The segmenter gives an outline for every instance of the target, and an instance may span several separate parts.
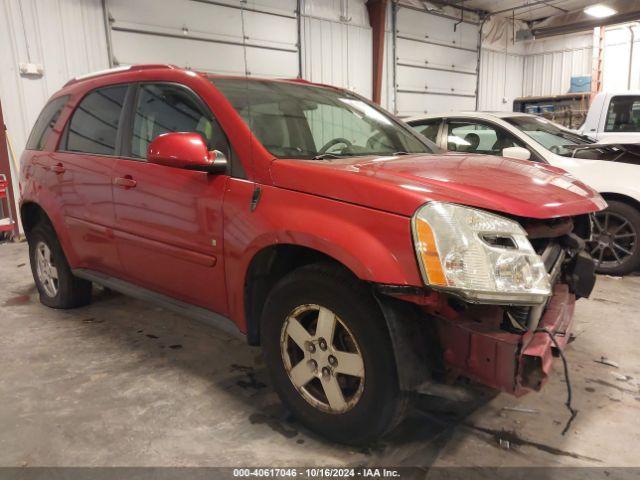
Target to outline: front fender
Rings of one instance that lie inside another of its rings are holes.
[[[226,276],[230,294],[229,303],[231,316],[242,331],[246,331],[246,322],[242,294],[248,270],[252,260],[257,253],[270,246],[284,244],[301,246],[318,251],[340,262],[360,279],[372,282],[398,285],[421,286],[422,282],[419,271],[411,237],[410,218],[325,198],[270,186],[260,186],[260,199],[254,212],[249,207],[255,186],[249,182],[231,180],[225,196],[225,250]]]
[[[640,175],[640,165],[628,163],[606,161],[602,160],[591,160],[567,158],[563,158],[558,160],[554,160],[554,165],[564,169],[583,182],[602,194],[612,193],[626,196],[640,202],[640,187],[635,179]]]

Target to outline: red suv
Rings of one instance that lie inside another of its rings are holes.
[[[32,270],[42,303],[53,308],[73,308],[90,303],[93,282],[242,333],[250,344],[262,346],[276,392],[301,422],[335,440],[363,444],[391,430],[402,418],[410,393],[432,382],[451,381],[461,376],[516,395],[540,388],[550,369],[553,336],[562,349],[568,340],[575,298],[588,295],[594,283],[593,266],[574,230],[588,227],[588,214],[606,207],[599,194],[558,169],[534,163],[480,155],[444,155],[436,146],[378,107],[348,91],[297,80],[267,80],[214,76],[162,65],[143,65],[103,72],[71,81],[46,104],[29,138],[21,168],[21,217],[29,244]]]

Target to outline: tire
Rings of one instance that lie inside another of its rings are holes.
[[[393,430],[404,417],[409,400],[399,389],[395,356],[385,320],[369,289],[356,278],[337,266],[329,264],[315,264],[302,267],[288,274],[277,283],[267,298],[261,321],[261,339],[265,361],[269,369],[274,388],[285,405],[303,425],[336,442],[354,445],[368,444]],[[298,363],[287,366],[286,356],[302,354],[298,343],[286,335],[292,318],[299,318],[301,323],[308,321],[307,334],[312,331],[317,353],[303,352],[304,356]],[[328,338],[329,345],[323,353],[321,332],[314,331],[314,320],[317,328],[320,314],[316,307],[335,314],[335,328],[334,339]],[[302,366],[313,371],[309,358],[319,359],[315,376],[301,389],[295,386],[287,370],[295,366]],[[347,350],[360,356],[363,369],[362,377],[341,374],[344,369],[352,369],[354,364],[342,360],[357,358],[343,356]],[[330,401],[324,382],[340,386],[345,405]],[[337,354],[332,365],[330,355],[326,362],[320,357],[330,351]],[[325,395],[324,403],[315,401]],[[325,368],[333,370],[328,375]]]
[[[621,276],[631,273],[640,267],[640,212],[632,206],[624,202],[613,200],[608,200],[608,208],[592,217],[592,234],[588,246],[591,255],[596,263],[596,273]]]
[[[49,307],[59,309],[69,309],[86,305],[91,302],[92,284],[88,281],[78,278],[73,275],[57,237],[51,225],[47,221],[42,221],[33,228],[28,237],[30,264],[41,303]],[[42,266],[40,252],[48,259],[49,265]],[[49,274],[41,273],[47,269]],[[55,271],[55,275],[50,273]]]

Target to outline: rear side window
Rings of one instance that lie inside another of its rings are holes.
[[[617,96],[612,98],[609,106],[605,128],[606,132],[640,132],[640,96]]]
[[[98,89],[88,94],[80,103],[76,109],[67,127],[66,144],[63,149],[67,151],[106,155],[114,155],[116,148],[116,140],[120,116],[123,106],[127,89],[126,84]]]
[[[198,98],[190,91],[174,84],[141,84],[138,92],[133,123],[133,133],[131,141],[131,156],[139,158],[146,158],[148,145],[159,135],[171,132],[190,132],[199,133],[205,141],[209,150],[217,149],[229,156],[227,139],[214,117]]]
[[[43,149],[49,134],[57,121],[64,106],[67,102],[70,96],[63,96],[51,100],[43,109],[35,123],[27,142],[26,149],[29,150],[41,150]]]

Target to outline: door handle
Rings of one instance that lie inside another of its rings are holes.
[[[125,189],[128,189],[136,187],[137,183],[130,175],[126,175],[125,177],[117,177],[113,179],[113,184],[121,187]]]
[[[63,164],[62,163],[58,163],[56,164],[51,166],[51,171],[57,174],[61,174],[65,172],[65,168]]]

